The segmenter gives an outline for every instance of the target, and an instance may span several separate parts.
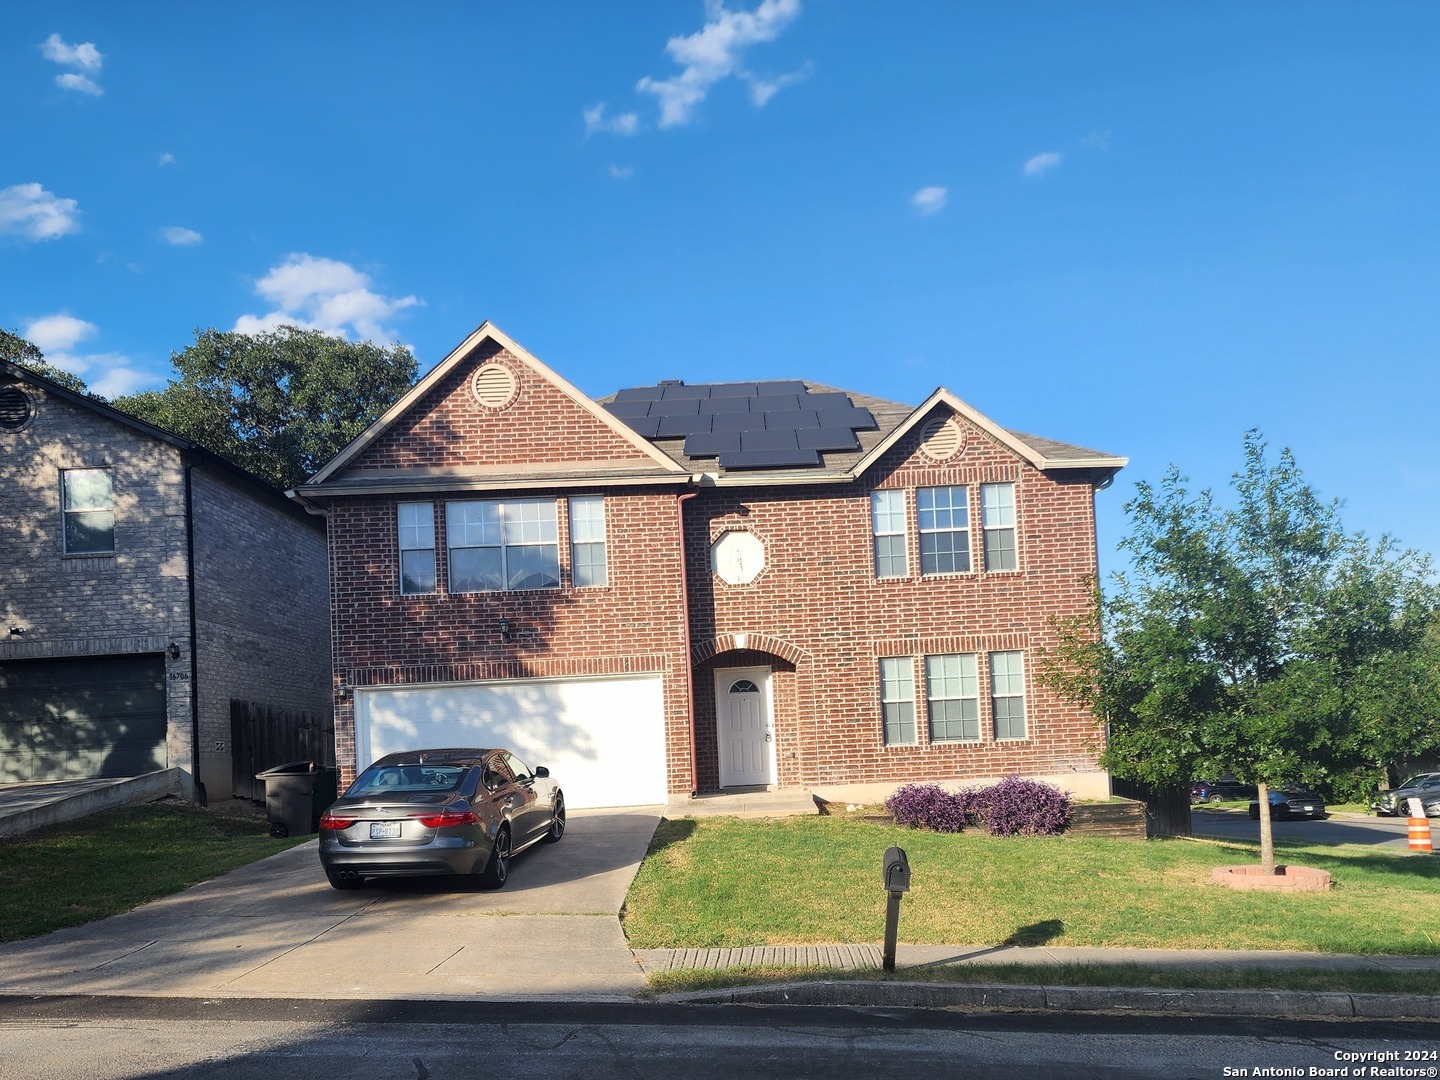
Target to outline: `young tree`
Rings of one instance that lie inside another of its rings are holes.
[[[12,331],[0,330],[0,360],[4,360],[26,368],[72,391],[89,395],[89,389],[81,378],[46,361],[40,348]]]
[[[1268,791],[1272,786],[1294,782],[1333,788],[1373,771],[1402,745],[1410,752],[1440,745],[1440,683],[1435,670],[1437,595],[1427,558],[1342,531],[1337,505],[1323,503],[1305,482],[1288,450],[1271,465],[1261,435],[1252,431],[1245,437],[1245,467],[1233,478],[1234,506],[1222,509],[1208,490],[1193,494],[1173,466],[1156,488],[1143,481],[1127,509],[1133,530],[1120,546],[1131,555],[1131,571],[1118,575],[1108,596],[1097,591],[1089,616],[1062,627],[1059,647],[1045,656],[1045,678],[1062,693],[1085,706],[1108,730],[1102,762],[1118,776],[1165,787],[1228,773],[1259,788],[1262,866],[1272,870],[1275,863]]]
[[[196,342],[171,358],[178,375],[164,388],[115,399],[115,407],[190,439],[282,489],[302,482],[355,437],[412,385],[417,364],[407,347],[348,341],[316,331],[287,326],[256,335],[210,330],[197,331]]]

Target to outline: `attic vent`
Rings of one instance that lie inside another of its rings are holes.
[[[34,415],[34,405],[28,394],[18,386],[10,386],[0,387],[0,431],[17,432],[26,427]]]
[[[933,460],[944,461],[954,457],[963,446],[963,435],[958,425],[950,417],[936,417],[928,422],[922,430],[921,435],[923,452]]]
[[[485,408],[497,410],[505,408],[514,402],[519,388],[513,371],[505,365],[491,362],[483,365],[476,371],[471,384],[473,394],[478,403]]]

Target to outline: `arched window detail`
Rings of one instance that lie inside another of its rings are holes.
[[[747,679],[741,679],[732,684],[728,693],[759,693],[759,688],[754,682]]]

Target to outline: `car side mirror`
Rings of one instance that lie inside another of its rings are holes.
[[[538,778],[548,778],[550,774],[548,768],[543,766],[536,766],[534,769],[534,776]]]

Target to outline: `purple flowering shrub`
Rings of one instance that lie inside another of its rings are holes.
[[[974,791],[971,815],[976,824],[984,824],[992,835],[1003,836],[1023,835],[1030,836],[1049,836],[1062,834],[1068,826],[1070,817],[1069,797],[1059,789],[1044,783],[1010,776],[994,786]]]
[[[885,805],[897,824],[928,829],[933,831],[953,833],[961,831],[965,824],[965,810],[960,800],[935,784],[920,785],[910,784],[900,788],[887,799]]]
[[[1062,834],[1069,825],[1070,805],[1068,795],[1051,785],[1012,776],[989,788],[971,788],[952,794],[934,784],[902,786],[884,804],[898,824],[949,833],[960,832],[967,826],[982,827],[996,836],[1045,836]]]

